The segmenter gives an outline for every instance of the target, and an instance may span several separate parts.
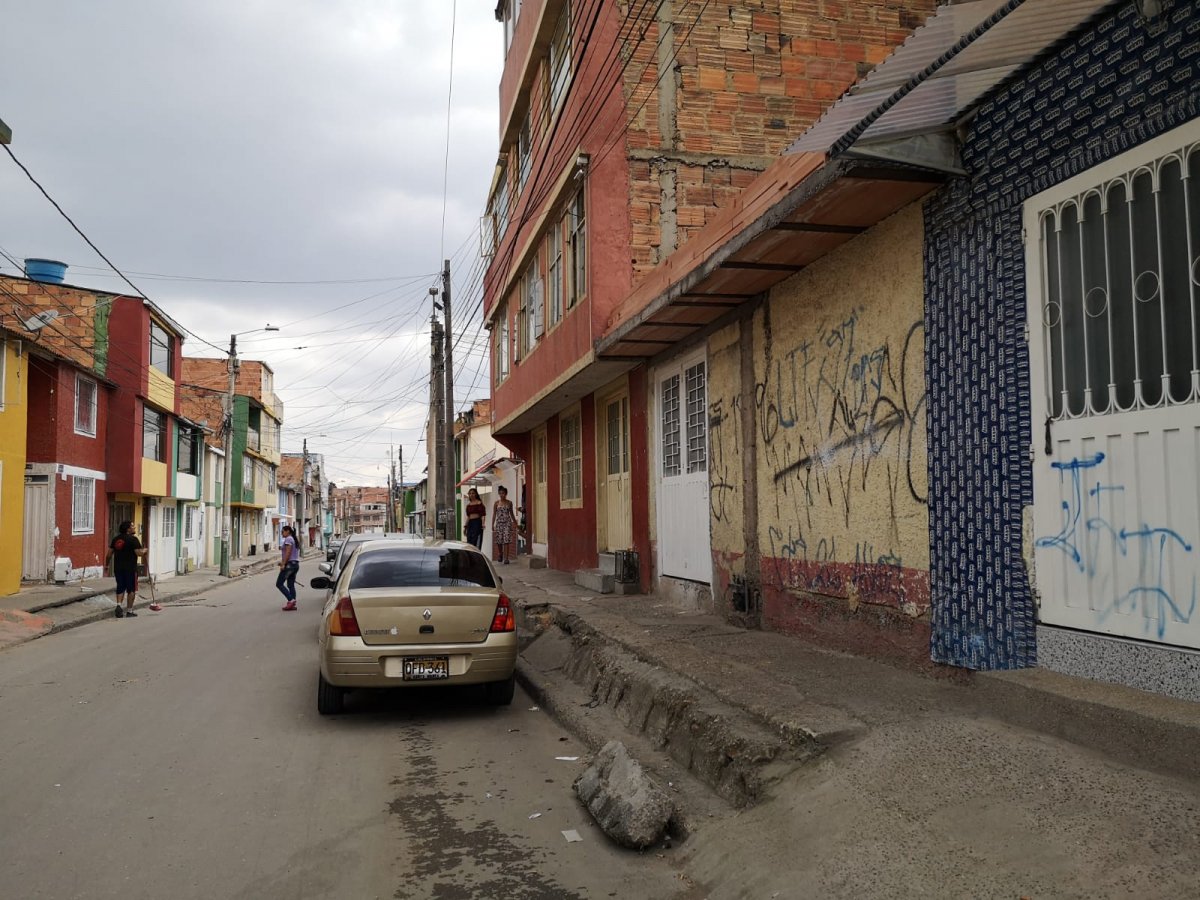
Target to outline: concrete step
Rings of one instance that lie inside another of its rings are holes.
[[[618,574],[617,565],[617,559],[615,554],[610,552],[601,552],[598,556],[598,569],[603,573],[615,576]]]
[[[533,555],[522,555],[517,558],[518,564],[528,569],[543,569],[547,567],[547,561],[545,557]]]
[[[563,719],[595,750],[615,736],[636,742],[671,761],[660,760],[657,769],[682,768],[728,804],[742,808],[760,800],[769,785],[826,749],[817,739],[799,730],[785,734],[739,708],[725,702],[689,678],[641,660],[576,617],[554,614],[550,625],[522,652],[518,675],[537,700]],[[655,768],[643,752],[636,754],[641,763]]]
[[[577,570],[574,575],[575,585],[603,594],[612,594],[615,586],[615,575],[607,573],[598,568],[596,569]]]

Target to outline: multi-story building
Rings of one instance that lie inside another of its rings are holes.
[[[469,490],[475,488],[489,511],[489,517],[486,522],[490,523],[490,510],[498,495],[495,490],[504,485],[517,511],[519,521],[524,513],[523,481],[524,465],[510,458],[504,447],[497,442],[492,434],[491,400],[476,400],[457,417],[455,425],[455,455],[457,471],[464,473],[456,488],[456,526],[452,535],[456,540],[465,538],[465,509]],[[491,527],[484,527],[483,551],[490,556],[493,552]],[[540,546],[534,551],[544,553],[544,546]]]
[[[822,5],[796,0],[728,0],[719,4],[584,4],[553,0],[503,0],[496,11],[503,24],[506,57],[500,83],[500,154],[489,202],[485,315],[492,333],[494,435],[529,463],[527,509],[535,546],[545,546],[550,565],[567,570],[595,566],[601,551],[635,551],[643,586],[690,553],[688,529],[658,530],[650,493],[633,487],[650,482],[652,462],[675,443],[676,432],[651,445],[651,403],[664,382],[677,386],[679,452],[690,477],[680,480],[680,508],[707,509],[707,484],[701,450],[708,442],[706,368],[694,360],[678,360],[675,372],[652,373],[644,356],[599,355],[596,345],[637,283],[730,206],[744,201],[742,191],[847,87],[892,50],[934,5],[933,0],[859,2]],[[714,311],[732,313],[746,291],[723,291],[718,284],[702,296],[684,298],[639,339],[660,351],[703,329]],[[747,259],[736,262],[743,273],[775,271],[771,260]],[[687,570],[683,581],[710,584],[710,566]]]
[[[33,331],[28,340],[71,360],[80,371],[70,372],[60,366],[40,374],[35,387],[54,408],[54,418],[40,416],[29,420],[37,467],[53,467],[53,472],[30,468],[30,476],[51,475],[60,482],[54,497],[54,513],[27,505],[27,521],[51,520],[68,548],[79,555],[79,566],[73,558],[69,569],[94,569],[103,563],[102,548],[120,521],[131,520],[148,548],[147,567],[151,574],[166,578],[177,571],[181,537],[179,523],[180,502],[199,499],[199,455],[187,450],[199,441],[196,425],[181,418],[177,385],[184,330],[151,301],[64,284],[65,264],[55,264],[56,271],[35,279],[0,276],[4,304]],[[103,433],[90,417],[93,374],[98,405],[102,384],[110,390]],[[107,517],[95,510],[88,533],[87,509],[107,496]],[[40,528],[30,530],[30,540],[40,542]],[[36,504],[51,503],[48,488]],[[63,493],[63,481],[70,483],[70,497]]]
[[[257,554],[276,546],[277,504],[276,472],[280,461],[280,439],[283,405],[273,388],[273,370],[264,361],[240,360],[235,384],[232,419],[232,480],[227,487],[232,513],[231,554],[236,557]],[[223,421],[223,401],[228,389],[228,362],[222,359],[188,357],[183,360],[184,381],[183,394],[186,408],[192,418],[210,423]],[[217,445],[223,445],[223,436],[216,430],[208,439]]]
[[[388,487],[358,486],[336,487],[333,492],[334,517],[341,529],[341,534],[378,533],[385,532],[387,525]]]
[[[11,537],[0,548],[0,596],[17,592],[26,565],[23,555],[23,542],[11,538],[22,533],[24,522],[24,468],[26,460],[28,409],[27,371],[28,361],[24,333],[0,325],[0,532]]]

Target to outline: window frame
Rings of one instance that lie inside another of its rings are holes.
[[[552,330],[564,319],[563,240],[561,220],[557,218],[545,237],[546,267],[545,289],[546,299],[545,307],[546,313],[546,333]]]
[[[587,297],[587,213],[584,187],[581,186],[568,202],[564,214],[568,261],[567,272],[566,309],[573,309]]]
[[[551,36],[547,61],[547,69],[548,117],[553,118],[563,101],[572,80],[571,30],[570,25],[570,4],[564,4]]]
[[[90,476],[72,475],[72,535],[87,535],[95,533],[96,479]],[[80,488],[84,489],[86,509],[80,503]]]
[[[176,507],[170,504],[165,504],[160,507],[162,512],[160,534],[163,539],[174,538],[176,535],[177,524]]]
[[[143,404],[143,438],[142,457],[159,462],[166,462],[166,439],[169,431],[166,414],[148,405]],[[154,455],[147,455],[147,440],[151,434],[156,434]],[[158,425],[155,429],[150,428],[150,421],[156,421]]]
[[[199,433],[192,429],[181,427],[179,431],[176,465],[176,472],[195,476],[199,474],[198,448],[203,442],[199,437]],[[189,448],[185,453],[185,445]]]
[[[174,336],[152,316],[150,320],[149,337],[149,356],[150,366],[156,369],[169,378],[174,379]],[[165,354],[165,368],[155,358],[156,347],[160,348]]]
[[[90,437],[96,437],[98,425],[98,405],[99,387],[97,382],[79,372],[75,372],[75,406],[74,429],[75,434]],[[83,405],[81,401],[83,394],[83,386],[90,386],[91,392],[90,413],[90,428],[87,422],[81,424],[80,413]]]
[[[558,426],[559,435],[559,494],[560,508],[583,508],[583,440],[582,427],[583,421],[581,409],[577,406],[570,411],[560,414]],[[572,440],[568,442],[567,435],[568,425],[573,432]],[[568,487],[573,487],[577,493],[572,494]]]

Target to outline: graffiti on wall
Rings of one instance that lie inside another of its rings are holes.
[[[916,568],[905,563],[901,522],[914,518],[922,523],[920,541],[927,532],[927,463],[923,439],[925,415],[924,321],[913,322],[898,340],[868,341],[861,336],[864,307],[819,326],[814,336],[782,350],[776,347],[768,314],[764,322],[764,380],[755,385],[755,413],[762,463],[772,475],[774,522],[768,525],[764,553],[772,559],[781,586],[868,602],[899,606],[914,615],[928,607],[928,572],[923,562]]]
[[[735,396],[730,399],[715,398],[709,404],[710,464],[710,512],[714,522],[725,523],[730,521],[732,511],[729,506],[735,499],[741,485],[740,413],[741,405],[739,396]]]
[[[1197,581],[1193,562],[1191,580],[1180,589],[1172,576],[1172,562],[1179,556],[1190,556],[1195,548],[1191,542],[1173,528],[1141,522],[1130,527],[1128,521],[1117,521],[1116,508],[1124,509],[1124,503],[1106,502],[1125,493],[1125,485],[1105,482],[1101,470],[1107,455],[1100,453],[1049,463],[1065,484],[1065,499],[1061,501],[1062,525],[1058,532],[1037,538],[1034,546],[1062,552],[1067,568],[1085,575],[1097,625],[1103,625],[1113,614],[1141,614],[1145,629],[1161,639],[1165,633],[1169,616],[1178,622],[1189,623],[1197,607]]]

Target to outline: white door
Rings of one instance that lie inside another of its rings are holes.
[[[1035,577],[1042,623],[1200,649],[1200,612],[1197,608],[1200,559],[1200,298],[1196,280],[1200,243],[1200,194],[1187,185],[1200,179],[1200,128],[1195,122],[1030,200],[1025,209],[1025,223],[1032,394]]]
[[[658,369],[656,375],[657,466],[657,510],[659,566],[661,574],[711,584],[712,567],[709,517],[706,362],[701,354]]]
[[[52,570],[51,545],[50,489],[47,476],[32,476],[46,480],[38,482],[25,481],[24,490],[22,579],[44,581]]]
[[[604,400],[603,445],[601,477],[602,505],[605,528],[603,540],[607,544],[599,549],[612,551],[629,549],[632,544],[632,507],[630,493],[629,430],[630,421],[628,393],[623,394]]]

